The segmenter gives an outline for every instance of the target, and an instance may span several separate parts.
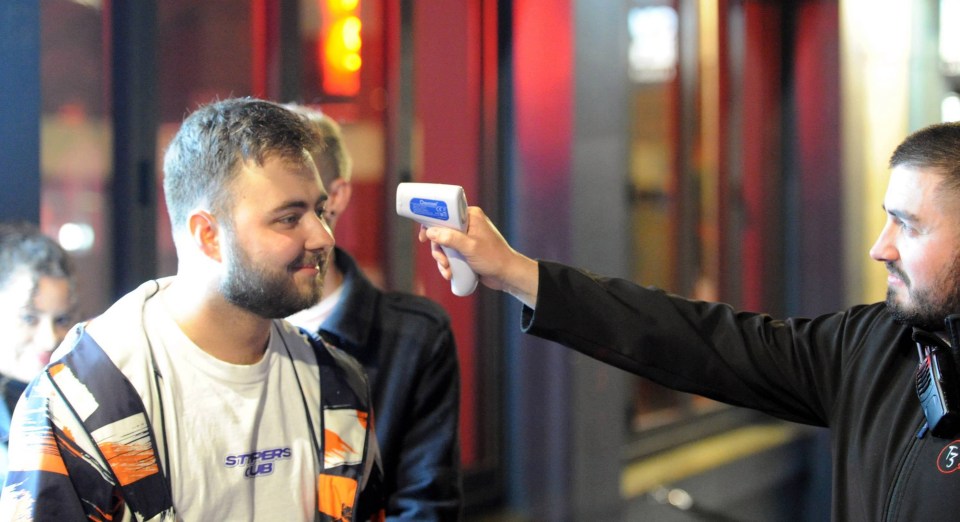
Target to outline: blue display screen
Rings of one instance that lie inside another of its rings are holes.
[[[444,201],[419,198],[412,198],[410,202],[410,209],[413,214],[435,219],[446,221],[450,219],[450,215],[448,207]]]

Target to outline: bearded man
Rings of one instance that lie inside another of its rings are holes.
[[[369,390],[361,366],[349,356],[281,319],[318,301],[334,239],[323,217],[327,194],[309,152],[314,135],[299,117],[278,104],[247,98],[224,100],[200,108],[185,120],[164,156],[164,190],[178,257],[177,275],[145,283],[70,335],[42,374],[32,382],[15,410],[10,442],[10,469],[0,503],[0,519],[20,520],[363,520],[381,511],[379,456],[372,427]]]

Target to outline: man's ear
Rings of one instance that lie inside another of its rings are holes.
[[[350,182],[341,178],[337,178],[331,182],[325,187],[328,193],[328,198],[325,207],[325,216],[329,221],[334,220],[340,216],[347,207],[352,195],[352,186]]]
[[[188,217],[188,226],[191,237],[194,243],[203,254],[209,258],[218,262],[222,261],[219,239],[219,228],[217,220],[213,215],[206,211],[200,210],[196,210]]]

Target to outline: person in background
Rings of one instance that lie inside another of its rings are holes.
[[[7,446],[12,411],[27,385],[49,361],[51,355],[75,321],[77,303],[74,267],[68,254],[57,242],[42,233],[35,225],[25,222],[0,223],[0,331],[3,337],[0,353],[0,388],[4,397],[0,404],[0,483],[2,483],[7,471]]]
[[[869,254],[888,269],[886,302],[864,304],[821,317],[778,320],[761,313],[739,312],[726,304],[686,299],[620,279],[606,278],[557,263],[529,258],[510,247],[479,207],[470,207],[467,233],[441,228],[421,229],[420,239],[432,241],[432,253],[444,278],[450,279],[449,261],[438,244],[460,251],[486,287],[510,293],[522,302],[523,331],[562,344],[607,363],[675,389],[758,410],[789,420],[829,428],[833,454],[832,519],[845,522],[958,520],[960,509],[960,387],[957,364],[960,311],[960,122],[933,125],[911,134],[895,149],[889,162],[891,173],[882,208],[888,218]]]
[[[349,254],[339,247],[334,249],[324,286],[323,299],[310,307],[287,318],[292,323],[314,333],[347,351],[362,363],[372,383],[377,435],[383,459],[388,518],[423,521],[458,520],[461,514],[461,484],[458,430],[460,386],[457,353],[448,315],[438,304],[425,298],[405,293],[380,291],[363,273]],[[329,195],[324,216],[332,230],[349,205],[351,194],[351,159],[337,123],[322,112],[301,106],[288,105],[307,120],[317,134],[319,145],[310,151]]]
[[[359,520],[382,516],[379,458],[366,379],[361,366],[343,351],[308,336],[282,319],[318,301],[334,240],[323,217],[327,196],[309,152],[315,137],[300,117],[277,104],[249,98],[222,100],[199,108],[186,118],[165,153],[163,186],[179,261],[176,276],[144,282],[101,314],[72,331],[43,372],[31,382],[14,411],[10,442],[10,468],[0,500],[0,520]]]

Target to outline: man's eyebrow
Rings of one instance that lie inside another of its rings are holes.
[[[279,205],[272,210],[273,213],[280,213],[289,210],[300,210],[310,208],[307,202],[303,200],[290,200],[292,201],[287,201]]]
[[[903,221],[908,221],[915,222],[919,221],[918,216],[912,213],[905,211],[894,209],[889,209],[883,204],[883,208],[886,213]]]
[[[305,200],[290,200],[283,203],[273,209],[271,213],[280,213],[289,210],[308,210],[324,204],[329,199],[328,195],[324,194],[318,198],[315,204],[311,205]]]

